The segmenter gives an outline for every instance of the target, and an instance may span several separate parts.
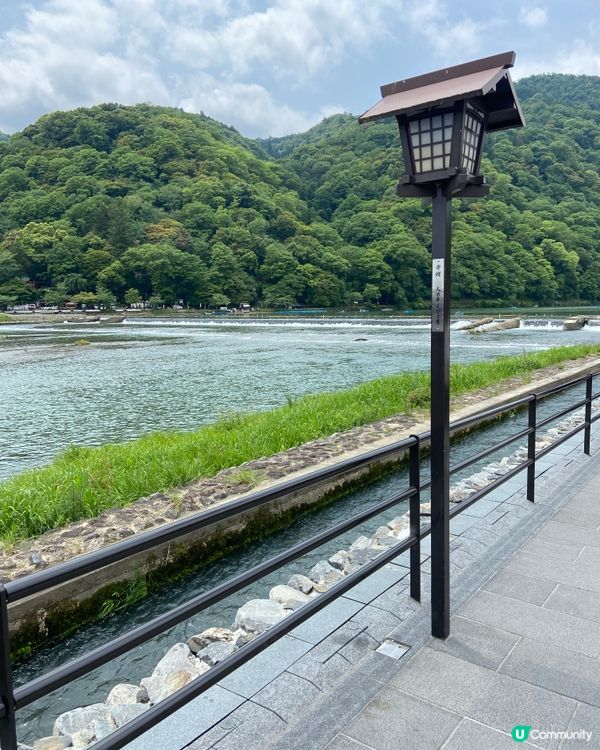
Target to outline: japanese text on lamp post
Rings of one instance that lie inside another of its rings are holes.
[[[437,332],[444,331],[444,259],[434,259],[432,262],[432,331]]]

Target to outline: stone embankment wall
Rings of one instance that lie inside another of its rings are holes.
[[[406,513],[378,528],[371,537],[360,536],[350,546],[315,564],[305,573],[295,573],[288,581],[271,588],[268,599],[252,599],[238,609],[231,627],[211,627],[192,637],[185,643],[175,643],[157,664],[150,676],[142,679],[139,685],[123,683],[113,687],[104,702],[77,708],[61,714],[55,721],[53,735],[34,742],[33,750],[83,750],[206,672],[213,666],[346,576],[405,538],[409,532],[409,517]],[[450,489],[451,502],[459,503],[526,461],[528,449],[523,446],[510,455],[489,464],[475,474],[460,481]],[[542,450],[583,422],[585,413],[581,409],[536,439],[536,452]],[[421,507],[421,515],[428,515],[428,508]],[[600,404],[593,410],[600,413]],[[29,750],[23,744],[20,750]]]
[[[270,457],[248,462],[242,466],[222,471],[215,477],[194,482],[185,487],[141,499],[126,508],[107,511],[97,518],[77,522],[24,543],[14,550],[4,550],[0,560],[0,577],[6,581],[100,548],[138,533],[237,499],[257,488],[275,486],[283,479],[300,478],[317,469],[377,448],[386,446],[411,434],[426,431],[430,425],[417,415],[400,415],[312,442]],[[332,480],[323,482],[184,537],[98,571],[11,605],[11,640],[14,651],[31,648],[95,618],[103,603],[110,597],[128,597],[128,587],[138,579],[166,578],[214,559],[226,550],[285,524],[296,514],[329,498],[343,488],[383,469],[379,461]],[[534,383],[524,384],[519,378],[467,395],[454,405],[453,418],[458,419],[512,400],[536,388],[569,380],[599,368],[600,358],[594,356],[565,367],[554,366],[538,374]],[[249,488],[246,480],[249,473],[256,479],[257,486]],[[387,457],[388,462],[401,460],[401,453]]]

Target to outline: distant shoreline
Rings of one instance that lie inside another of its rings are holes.
[[[372,309],[362,313],[338,308],[329,308],[320,313],[300,310],[284,311],[269,310],[248,312],[232,311],[228,313],[218,311],[161,309],[156,311],[144,310],[129,310],[116,312],[92,311],[87,312],[79,311],[24,312],[2,314],[1,325],[61,323],[65,320],[75,323],[95,322],[97,317],[112,317],[118,314],[128,318],[149,320],[192,319],[225,320],[233,322],[244,320],[312,320],[332,318],[354,320],[393,319],[409,319],[430,317],[430,309],[415,309],[409,313],[400,311],[385,309]],[[600,306],[586,305],[588,306],[532,307],[517,308],[505,307],[462,309],[458,306],[452,313],[452,318],[463,317],[469,319],[476,319],[492,315],[499,317],[568,317],[574,314],[587,314],[600,316]],[[10,316],[8,320],[3,315]]]

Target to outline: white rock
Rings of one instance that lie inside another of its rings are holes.
[[[195,654],[209,645],[216,642],[234,643],[235,639],[235,634],[229,628],[216,627],[212,627],[203,631],[199,634],[193,636],[187,641],[187,645],[192,653]]]
[[[384,546],[392,546],[398,542],[398,538],[392,533],[391,529],[386,526],[382,526],[377,529],[373,537],[374,541],[379,545]]]
[[[151,704],[155,704],[162,700],[183,687],[191,681],[199,676],[200,672],[196,669],[186,668],[165,675],[163,674],[148,678],[142,679],[141,684],[148,692]],[[199,665],[202,665],[204,672],[209,669],[208,665],[203,662],[199,661]]]
[[[119,705],[126,704],[147,703],[149,699],[146,690],[137,685],[122,683],[124,684],[117,684],[110,692],[106,700],[106,705]]]
[[[371,547],[372,543],[371,539],[365,536],[361,536],[355,540],[351,545],[348,552],[353,552],[357,550],[364,549]]]
[[[279,585],[271,589],[269,595],[270,599],[280,603],[284,608],[294,610],[309,601],[310,601],[310,597],[303,593],[289,586]]]
[[[387,525],[390,530],[396,534],[400,532],[404,531],[410,527],[409,515],[405,514],[395,518],[388,522]]]
[[[315,587],[318,590],[324,590],[338,581],[343,577],[343,573],[335,568],[326,561],[319,561],[310,569],[308,574],[310,579],[316,584]]]
[[[254,599],[246,603],[237,611],[235,619],[235,626],[240,627],[247,631],[261,633],[278,622],[286,616],[284,607],[279,603],[269,599]]]
[[[455,487],[450,490],[450,501],[457,503],[461,502],[467,498],[469,493],[465,489],[461,487]]]
[[[91,725],[81,731],[74,734],[72,738],[72,747],[75,750],[82,750],[87,747],[94,742],[95,735],[94,734],[94,730]]]
[[[118,727],[122,726],[143,713],[149,708],[148,704],[134,703],[136,704],[130,703],[131,704],[116,705],[112,707],[111,711],[113,720]]]
[[[157,664],[151,676],[152,678],[167,675],[171,673],[187,669],[193,671],[197,671],[199,675],[205,671],[196,658],[190,651],[189,647],[184,643],[178,643],[173,646]]]
[[[33,750],[64,750],[67,748],[72,747],[72,740],[69,735],[59,737],[55,736],[42,738],[35,741],[33,746]],[[18,747],[24,747],[23,745]]]
[[[237,648],[245,645],[255,638],[259,634],[247,631],[242,628],[239,628],[234,631],[234,644]]]
[[[236,646],[232,643],[218,641],[211,643],[197,653],[197,658],[205,663],[210,667],[223,660],[236,651]]]
[[[372,540],[368,547],[363,547],[353,550],[351,549],[349,553],[349,563],[346,569],[346,572],[352,572],[362,565],[370,561],[383,551],[384,547],[375,544]]]
[[[287,585],[300,591],[305,594],[309,594],[313,589],[314,583],[306,576],[298,574],[293,574],[289,581]]]
[[[81,750],[87,747],[92,743],[105,737],[115,730],[116,726],[112,719],[109,720],[100,718],[93,720],[81,731],[74,734],[72,738],[72,745],[75,750]]]
[[[330,557],[328,561],[331,566],[339,570],[343,571],[348,564],[349,560],[349,555],[348,551],[344,550],[340,550],[334,554]]]
[[[111,708],[103,703],[100,703],[74,709],[61,714],[56,720],[54,724],[53,733],[56,736],[73,735],[83,730],[94,721],[105,721],[112,723]]]

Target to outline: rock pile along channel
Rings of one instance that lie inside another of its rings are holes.
[[[52,736],[35,740],[33,750],[83,750],[186,685],[304,604],[393,545],[397,544],[409,535],[409,517],[407,513],[378,528],[372,536],[360,536],[350,546],[315,564],[306,574],[296,573],[286,583],[271,587],[268,599],[252,599],[240,607],[230,628],[211,627],[192,637],[185,643],[177,643],[171,647],[155,667],[151,675],[141,680],[140,685],[119,683],[110,692],[104,702],[74,709],[61,714],[55,722]],[[456,483],[450,490],[450,500],[458,504],[527,460],[527,447],[520,447],[510,455],[487,465],[480,471]],[[584,422],[584,413],[582,409],[536,438],[537,453]],[[430,515],[430,504],[421,504],[421,515]],[[32,750],[30,746],[19,744],[19,750]],[[600,405],[595,405],[592,412],[600,412]]]

